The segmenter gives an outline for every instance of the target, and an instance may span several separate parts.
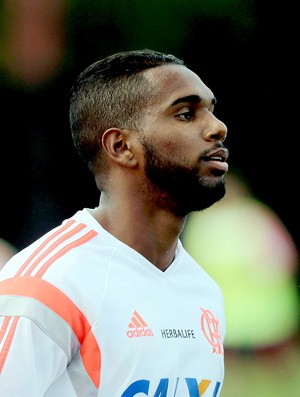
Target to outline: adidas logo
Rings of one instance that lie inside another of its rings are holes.
[[[137,311],[134,311],[133,316],[131,319],[131,321],[128,326],[127,336],[130,338],[136,337],[140,337],[153,336],[153,331],[149,328],[147,324],[139,314]]]

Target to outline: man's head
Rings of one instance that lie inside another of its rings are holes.
[[[165,64],[173,64],[184,65],[183,61],[172,55],[146,49],[140,50],[116,53],[92,64],[81,73],[71,90],[70,107],[70,122],[73,141],[80,155],[94,174],[106,168],[103,158],[101,138],[104,132],[108,129],[114,127],[139,131],[144,110],[147,102],[152,96],[153,87],[149,80],[145,78],[143,72],[149,69],[155,68]]]
[[[76,147],[96,178],[97,185],[101,191],[108,192],[108,182],[112,182],[109,188],[122,186],[117,192],[137,190],[132,194],[137,194],[142,200],[182,216],[192,211],[207,208],[225,195],[224,175],[227,170],[227,151],[223,143],[227,133],[227,127],[213,115],[216,99],[211,91],[194,72],[187,68],[182,61],[174,56],[148,50],[115,54],[93,64],[81,74],[72,90],[70,116],[73,139]]]

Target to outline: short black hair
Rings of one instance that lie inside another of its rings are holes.
[[[110,127],[125,128],[138,130],[146,101],[151,97],[152,85],[143,75],[143,71],[167,64],[184,65],[184,61],[171,54],[166,54],[148,49],[116,53],[95,62],[86,68],[78,77],[70,92],[70,123],[73,141],[80,155],[94,174],[101,169],[102,148],[101,141],[102,134]]]

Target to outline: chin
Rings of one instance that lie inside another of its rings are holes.
[[[221,200],[224,196],[226,192],[225,185],[221,184],[216,187],[203,189],[202,185],[201,194],[198,190],[197,194],[187,194],[185,197],[177,198],[177,205],[175,205],[176,210],[174,211],[176,215],[183,216],[187,216],[190,212],[201,211],[207,209],[217,202]]]

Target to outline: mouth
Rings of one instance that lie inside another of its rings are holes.
[[[222,148],[208,154],[202,157],[202,160],[205,161],[209,168],[214,170],[219,174],[223,174],[227,172],[228,170],[228,165],[227,161],[229,154],[228,150],[224,148]]]
[[[229,154],[228,149],[224,148],[220,148],[203,156],[203,160],[206,161],[215,161],[226,162],[228,158]]]

